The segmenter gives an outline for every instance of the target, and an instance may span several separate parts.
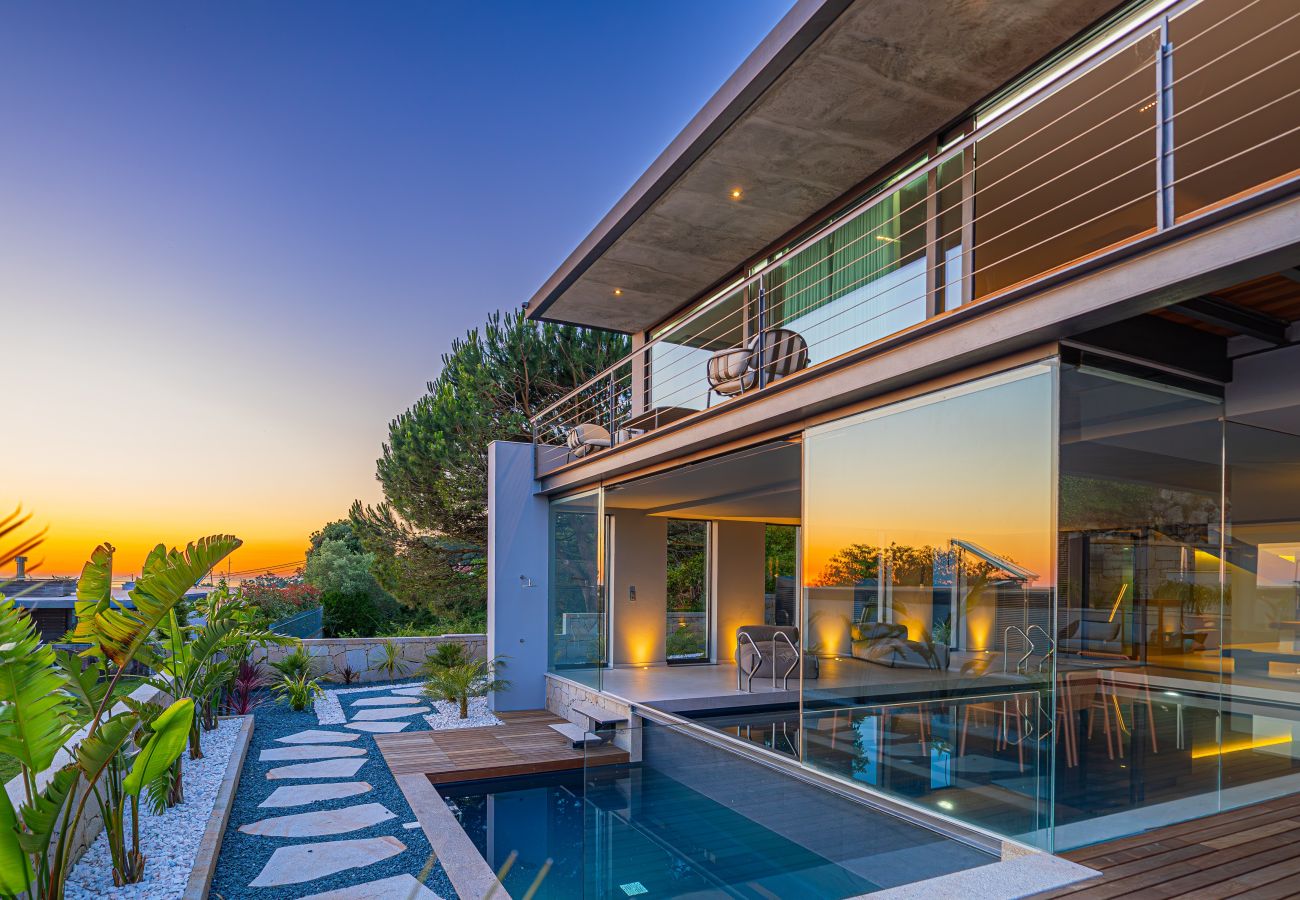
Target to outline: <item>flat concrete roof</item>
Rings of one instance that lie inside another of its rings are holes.
[[[651,328],[908,150],[955,120],[1119,5],[1115,0],[800,0],[528,302],[529,317],[629,332]]]

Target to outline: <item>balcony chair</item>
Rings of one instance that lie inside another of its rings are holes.
[[[567,436],[567,450],[569,458],[582,458],[597,449],[609,448],[612,444],[610,432],[604,427],[591,423],[585,423],[572,427]]]
[[[706,363],[707,378],[711,388],[709,402],[715,393],[724,398],[737,396],[759,385],[761,371],[763,383],[785,377],[807,367],[809,359],[808,346],[803,337],[794,331],[779,328],[767,330],[753,337],[746,346],[729,348],[715,352]]]
[[[757,381],[757,372],[752,365],[751,351],[744,347],[735,347],[715,352],[706,363],[707,378],[712,390],[709,396],[710,401],[713,392],[725,398],[737,396],[754,387]]]
[[[748,346],[751,354],[751,366],[755,369],[759,368],[760,360],[765,382],[785,377],[801,370],[808,365],[809,351],[805,339],[798,333],[788,329],[777,328],[765,331],[751,339]]]
[[[771,678],[773,690],[776,688],[778,677],[782,682],[782,690],[788,689],[788,679],[802,666],[803,678],[814,679],[819,678],[819,664],[816,657],[803,654],[799,647],[799,629],[793,626],[745,625],[736,629],[737,690],[751,691],[754,676]]]

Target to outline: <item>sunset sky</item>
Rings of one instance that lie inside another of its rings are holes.
[[[274,3],[229,1],[205,4],[50,2],[6,5],[0,12],[0,110],[0,293],[7,381],[0,433],[0,515],[21,502],[50,528],[42,574],[75,573],[96,542],[117,544],[119,574],[135,572],[149,546],[230,531],[246,540],[230,564],[238,571],[301,560],[309,532],[344,513],[353,499],[379,500],[373,467],[389,420],[419,396],[453,338],[497,308],[523,303],[785,12],[790,0],[656,0],[644,3],[574,2]]]

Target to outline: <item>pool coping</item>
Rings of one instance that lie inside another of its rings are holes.
[[[254,730],[255,720],[252,715],[240,716],[221,716],[218,720],[243,719],[234,751],[229,759],[210,815],[194,859],[193,866],[181,900],[203,900],[207,897],[214,878],[222,842],[233,806],[234,795],[239,783],[244,763]]]
[[[859,896],[850,900],[932,900],[936,897],[943,897],[947,900],[1019,900],[1099,876],[1101,872],[1042,851],[1034,851],[997,862]]]
[[[424,774],[407,774],[394,777],[431,846],[435,855],[459,896],[463,898],[496,898],[510,900],[510,895],[468,836],[435,787]]]

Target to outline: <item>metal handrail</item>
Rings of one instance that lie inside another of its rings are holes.
[[[1044,665],[1053,657],[1056,652],[1056,642],[1048,632],[1041,626],[1035,623],[1028,626],[1025,632],[1027,634],[1035,630],[1041,633],[1048,642],[1049,648],[1046,654],[1045,653],[1039,663],[1038,670],[1041,674]]]
[[[783,638],[794,653],[794,660],[791,665],[782,676],[782,690],[788,690],[788,677],[800,664],[802,659],[800,650],[796,647],[788,634],[783,631],[777,631],[773,637],[773,653],[772,684],[774,691],[776,687],[776,663],[777,657],[775,645],[777,636]]]
[[[758,658],[758,662],[751,670],[746,673],[748,680],[744,689],[748,692],[752,692],[752,679],[754,674],[763,664],[764,658],[756,642],[747,632],[743,630],[737,633],[738,652],[744,640],[748,640]],[[741,679],[743,668],[738,657],[737,662],[737,691],[742,690]]]
[[[1013,624],[1004,629],[1003,648],[1003,652],[1004,674],[1007,673],[1008,647],[1008,637],[1013,632],[1019,634],[1028,646],[1029,648],[1025,655],[1017,661],[1016,674],[1022,674],[1021,665],[1033,654],[1035,646],[1025,629]]]

